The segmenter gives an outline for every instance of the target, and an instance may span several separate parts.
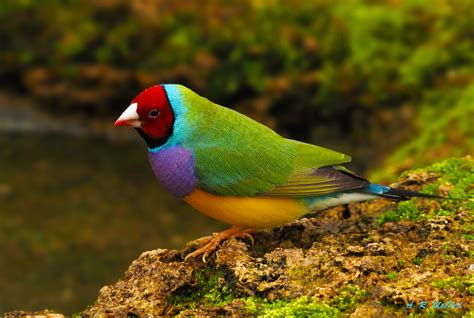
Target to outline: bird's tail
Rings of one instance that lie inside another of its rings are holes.
[[[393,188],[372,183],[371,183],[369,187],[367,188],[368,192],[374,194],[394,200],[399,201],[409,200],[413,197],[436,198],[441,198],[443,197],[423,193],[396,188]]]

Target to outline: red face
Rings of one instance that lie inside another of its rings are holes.
[[[174,114],[164,89],[160,84],[149,88],[143,91],[132,100],[131,104],[119,118],[114,125],[119,126],[130,126],[141,129],[145,135],[153,139],[162,139],[168,137],[174,122]]]

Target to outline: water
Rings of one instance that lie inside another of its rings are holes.
[[[2,133],[0,137],[0,250],[3,255],[0,259],[0,312],[17,309],[28,310],[54,309],[67,314],[78,312],[94,301],[100,288],[117,280],[126,269],[128,265],[144,251],[157,248],[179,248],[188,241],[227,227],[200,214],[165,192],[156,181],[148,164],[144,145],[128,143],[115,144],[98,139],[88,139],[70,136]]]

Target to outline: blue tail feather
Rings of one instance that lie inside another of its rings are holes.
[[[418,192],[400,189],[398,188],[391,188],[387,186],[379,185],[372,182],[366,190],[370,193],[375,194],[395,200],[399,201],[408,200],[413,197],[439,198],[439,196],[426,194]]]
[[[382,195],[385,193],[389,192],[391,188],[387,186],[379,185],[380,184],[371,183],[367,189],[369,193],[377,194]]]

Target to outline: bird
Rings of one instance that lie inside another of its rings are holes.
[[[253,243],[252,233],[258,230],[272,228],[295,220],[314,212],[338,205],[384,197],[394,200],[405,200],[415,197],[435,197],[427,194],[394,188],[370,182],[343,166],[352,160],[350,156],[318,146],[283,137],[268,127],[236,111],[214,103],[184,86],[177,84],[160,84],[149,87],[138,94],[115,122],[114,126],[126,126],[135,128],[147,145],[149,162],[156,177],[163,187],[172,194],[205,215],[231,225],[229,229],[212,235],[202,241],[197,249],[186,256],[185,260],[202,255],[203,262],[226,240],[232,238],[247,238]]]

